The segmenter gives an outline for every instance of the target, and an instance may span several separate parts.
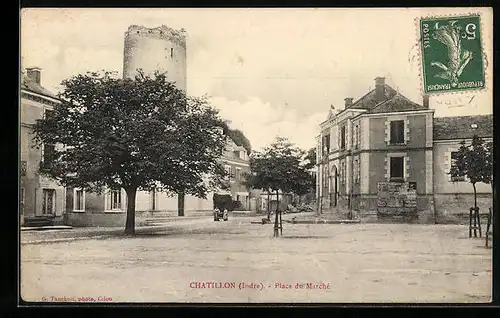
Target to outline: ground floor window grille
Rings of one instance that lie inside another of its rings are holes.
[[[107,203],[107,205],[106,209],[110,211],[113,210],[123,210],[122,199],[122,195],[121,190],[110,190],[108,194]]]
[[[75,190],[74,199],[74,211],[84,211],[84,193],[83,189],[77,189]]]
[[[43,195],[42,210],[42,214],[47,215],[53,215],[55,211],[55,190],[53,189],[43,189]]]

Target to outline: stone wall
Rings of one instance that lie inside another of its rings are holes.
[[[436,222],[440,224],[454,223],[455,224],[468,224],[469,220],[469,208],[474,206],[474,194],[437,194],[434,196],[436,216]],[[489,209],[493,204],[493,196],[490,194],[478,194],[477,201],[477,205],[481,214],[487,215]],[[486,220],[486,216],[484,216],[484,220]]]

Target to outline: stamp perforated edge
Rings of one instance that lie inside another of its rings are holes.
[[[421,96],[438,96],[461,95],[470,94],[476,92],[487,92],[488,90],[489,77],[487,71],[489,64],[485,50],[484,41],[484,20],[482,12],[474,12],[472,13],[460,13],[436,15],[430,15],[415,17],[414,20],[417,42],[416,44],[418,47],[417,51],[418,71],[420,82],[420,92]],[[439,19],[454,18],[469,17],[471,16],[478,16],[480,23],[480,40],[483,63],[484,81],[485,79],[484,87],[465,90],[457,90],[441,91],[426,93],[424,87],[424,83],[422,63],[422,48],[420,36],[421,36],[420,29],[420,21],[423,19]]]

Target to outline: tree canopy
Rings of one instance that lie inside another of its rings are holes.
[[[259,152],[254,152],[250,158],[250,173],[247,178],[248,184],[255,189],[261,189],[275,193],[279,201],[279,192],[286,193],[294,193],[298,195],[302,195],[308,193],[312,186],[314,188],[314,179],[308,170],[304,160],[306,153],[302,150],[291,143],[288,139],[279,137],[270,145]],[[278,216],[278,210],[277,209],[275,224],[275,228],[277,228]]]
[[[316,155],[316,148],[310,148],[307,152],[305,158],[306,162],[305,167],[307,169],[311,169],[315,167],[316,165],[317,156]]]
[[[243,146],[249,155],[252,151],[252,150],[250,142],[241,130],[229,128],[227,121],[226,120],[223,124],[224,133],[238,146]]]
[[[153,76],[145,76],[141,71],[134,80],[117,78],[110,72],[81,74],[62,81],[63,90],[58,96],[61,101],[48,116],[38,121],[34,126],[36,145],[62,145],[52,150],[50,160],[43,161],[40,166],[40,172],[58,180],[63,186],[76,187],[100,193],[104,187],[125,189],[128,199],[126,233],[134,233],[136,190],[160,189],[170,193],[185,193],[204,198],[210,189],[219,185],[225,174],[219,159],[225,147],[225,138],[220,129],[222,121],[215,109],[203,98],[188,97],[162,74],[157,73]]]
[[[453,159],[454,163],[451,167],[449,174],[453,177],[466,177],[473,186],[474,192],[474,207],[477,207],[476,183],[481,182],[488,184],[492,184],[493,180],[493,143],[491,142],[486,143],[483,139],[475,135],[470,144],[466,144],[465,140],[461,142],[461,145]]]

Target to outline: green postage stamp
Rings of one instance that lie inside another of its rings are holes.
[[[481,23],[479,15],[464,15],[466,16],[421,18],[419,25],[421,52],[422,77],[425,94],[467,91],[485,88],[485,75],[481,35]]]

